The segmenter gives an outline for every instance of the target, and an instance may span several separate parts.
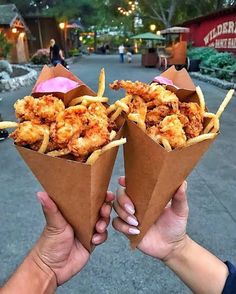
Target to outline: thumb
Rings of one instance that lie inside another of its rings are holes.
[[[175,194],[172,199],[171,206],[172,211],[177,215],[181,217],[187,217],[188,215],[189,209],[188,205],[186,192],[187,188],[187,183],[188,182],[184,181]]]
[[[43,211],[46,221],[47,226],[58,230],[62,230],[66,227],[67,223],[66,221],[59,210],[56,205],[46,192],[38,192],[37,194],[37,198],[40,203],[41,203]]]

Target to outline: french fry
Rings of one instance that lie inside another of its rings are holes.
[[[115,137],[116,135],[116,131],[112,130],[109,137],[109,138],[111,142]]]
[[[113,141],[106,145],[102,148],[102,153],[103,153],[108,150],[121,145],[125,144],[127,141],[127,139],[125,138],[121,138],[121,139]]]
[[[227,105],[229,103],[233,96],[234,92],[234,90],[232,89],[230,90],[229,90],[226,96],[220,106],[217,112],[216,113],[215,118],[212,119],[209,123],[204,130],[203,134],[204,133],[205,134],[209,133],[212,128],[213,128],[214,124],[214,120],[217,118],[219,119],[220,117]]]
[[[46,150],[49,142],[49,131],[50,130],[46,129],[44,131],[44,136],[43,141],[38,151],[40,153],[45,153]]]
[[[99,78],[99,82],[97,95],[98,97],[102,97],[104,95],[105,87],[105,72],[103,67],[100,72]]]
[[[205,101],[203,93],[200,87],[198,85],[196,88],[196,92],[198,96],[200,104],[200,106],[203,114],[205,111]]]
[[[3,121],[1,122],[0,123],[0,129],[14,128],[18,127],[18,123],[9,121]]]
[[[203,116],[206,118],[214,118],[215,116],[215,114],[213,113],[205,112]]]
[[[103,147],[102,149],[95,150],[89,157],[86,162],[86,164],[88,164],[92,165],[101,155],[102,154],[107,151],[115,147],[125,144],[127,142],[126,138],[121,138],[121,139],[111,142]]]
[[[192,145],[203,141],[206,140],[216,138],[214,137],[218,134],[216,133],[209,133],[207,134],[203,134],[193,138],[189,139],[186,143],[186,147]]]
[[[139,113],[130,113],[128,116],[129,119],[137,123],[137,124],[145,133],[146,129],[146,126],[145,121],[142,120]]]
[[[88,158],[86,162],[86,164],[92,165],[99,157],[102,153],[102,149],[97,149],[99,150],[95,150]]]
[[[162,137],[161,138],[161,143],[162,143],[164,147],[168,152],[172,150],[171,146],[169,142],[166,138]]]
[[[113,104],[109,106],[106,111],[107,112],[107,116],[108,115],[117,109],[116,105],[114,104]]]
[[[117,109],[112,115],[110,119],[111,121],[115,121],[122,112],[122,109],[121,108],[117,108]]]
[[[128,113],[129,112],[129,108],[125,103],[120,101],[121,100],[116,101],[115,104],[116,106],[121,108],[124,112]]]
[[[108,102],[109,99],[106,97],[101,97],[85,95],[84,96],[78,97],[73,99],[69,104],[69,106],[74,106],[83,102],[83,101],[90,102],[102,102],[100,103]]]
[[[66,148],[64,149],[51,151],[45,154],[53,157],[59,157],[64,155],[68,155],[70,153],[69,149]]]
[[[217,133],[218,132],[220,127],[219,118],[215,118],[214,122],[214,126],[212,130],[211,129],[211,133]]]

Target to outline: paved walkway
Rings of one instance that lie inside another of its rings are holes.
[[[236,172],[236,103],[235,98],[222,116],[221,134],[203,160],[192,173],[188,180],[188,190],[190,206],[190,216],[188,228],[188,233],[198,242],[216,254],[224,260],[228,259],[236,263]],[[58,289],[58,293],[75,293],[98,294],[102,293],[117,294],[157,293],[164,294],[185,294],[190,292],[172,272],[161,263],[136,251],[130,251],[126,238],[110,228],[109,240],[95,250],[87,267],[69,282]],[[0,143],[0,280],[0,284],[6,280],[19,263],[38,237],[43,227],[43,218],[40,207],[35,198],[35,192],[41,188],[13,147],[10,139]],[[122,79],[139,80],[147,82],[159,73],[156,69],[144,68],[140,67],[140,60],[137,56],[132,64],[119,64],[117,56],[86,56],[77,64],[71,66],[71,70],[95,90],[97,89],[97,80],[100,68],[105,66],[107,84],[116,79]],[[0,95],[4,98],[0,105],[0,110],[5,120],[11,120],[15,118],[12,106],[16,99],[20,98],[30,93],[30,88],[23,88],[17,91]],[[205,83],[196,81],[204,91],[209,109],[215,111],[225,95],[225,91]],[[116,190],[117,177],[123,174],[123,165],[120,153],[113,173],[110,188]],[[111,91],[107,87],[106,94],[113,102],[121,94]]]

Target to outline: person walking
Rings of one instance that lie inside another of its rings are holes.
[[[62,63],[65,63],[65,59],[63,55],[62,51],[58,45],[56,43],[54,39],[51,39],[50,42],[50,59],[51,63],[55,66],[58,64],[60,64],[65,65]]]
[[[124,56],[125,48],[123,44],[121,44],[118,48],[119,53],[120,57],[120,62],[123,63],[124,63]]]

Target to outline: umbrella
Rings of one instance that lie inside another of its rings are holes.
[[[151,40],[157,40],[162,41],[160,40],[165,40],[165,38],[163,36],[154,34],[149,32],[145,33],[144,33],[136,35],[131,37],[131,39],[136,39]]]
[[[174,27],[168,28],[159,32],[162,34],[175,33],[189,33],[190,29],[185,27],[176,27],[178,26]]]

